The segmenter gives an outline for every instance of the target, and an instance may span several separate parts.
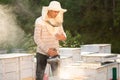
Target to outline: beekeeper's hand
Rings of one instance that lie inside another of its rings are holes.
[[[56,33],[55,36],[57,40],[66,40],[66,36],[64,34],[60,34]]]
[[[49,48],[48,53],[49,56],[52,57],[56,55],[58,55],[57,50],[54,48]]]

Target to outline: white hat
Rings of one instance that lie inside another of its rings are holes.
[[[66,12],[67,10],[66,9],[62,9],[61,6],[61,4],[57,1],[51,1],[48,7],[48,11],[49,10],[61,11]]]

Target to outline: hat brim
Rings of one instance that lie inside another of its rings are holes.
[[[58,11],[67,12],[67,9],[61,9],[63,8],[59,9],[55,9],[47,7],[46,6],[47,10],[51,10]]]

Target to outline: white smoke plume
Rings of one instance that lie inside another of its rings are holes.
[[[24,35],[24,31],[20,28],[21,27],[17,25],[16,17],[14,13],[12,11],[12,7],[3,5],[0,5],[0,47],[5,47],[11,45],[12,46],[16,46],[23,37]]]

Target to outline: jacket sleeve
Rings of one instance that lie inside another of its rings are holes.
[[[42,34],[42,25],[40,24],[36,21],[35,23],[34,36],[34,40],[37,45],[37,47],[39,47],[43,52],[47,53],[48,52],[48,48],[47,47],[42,40],[41,36]]]

